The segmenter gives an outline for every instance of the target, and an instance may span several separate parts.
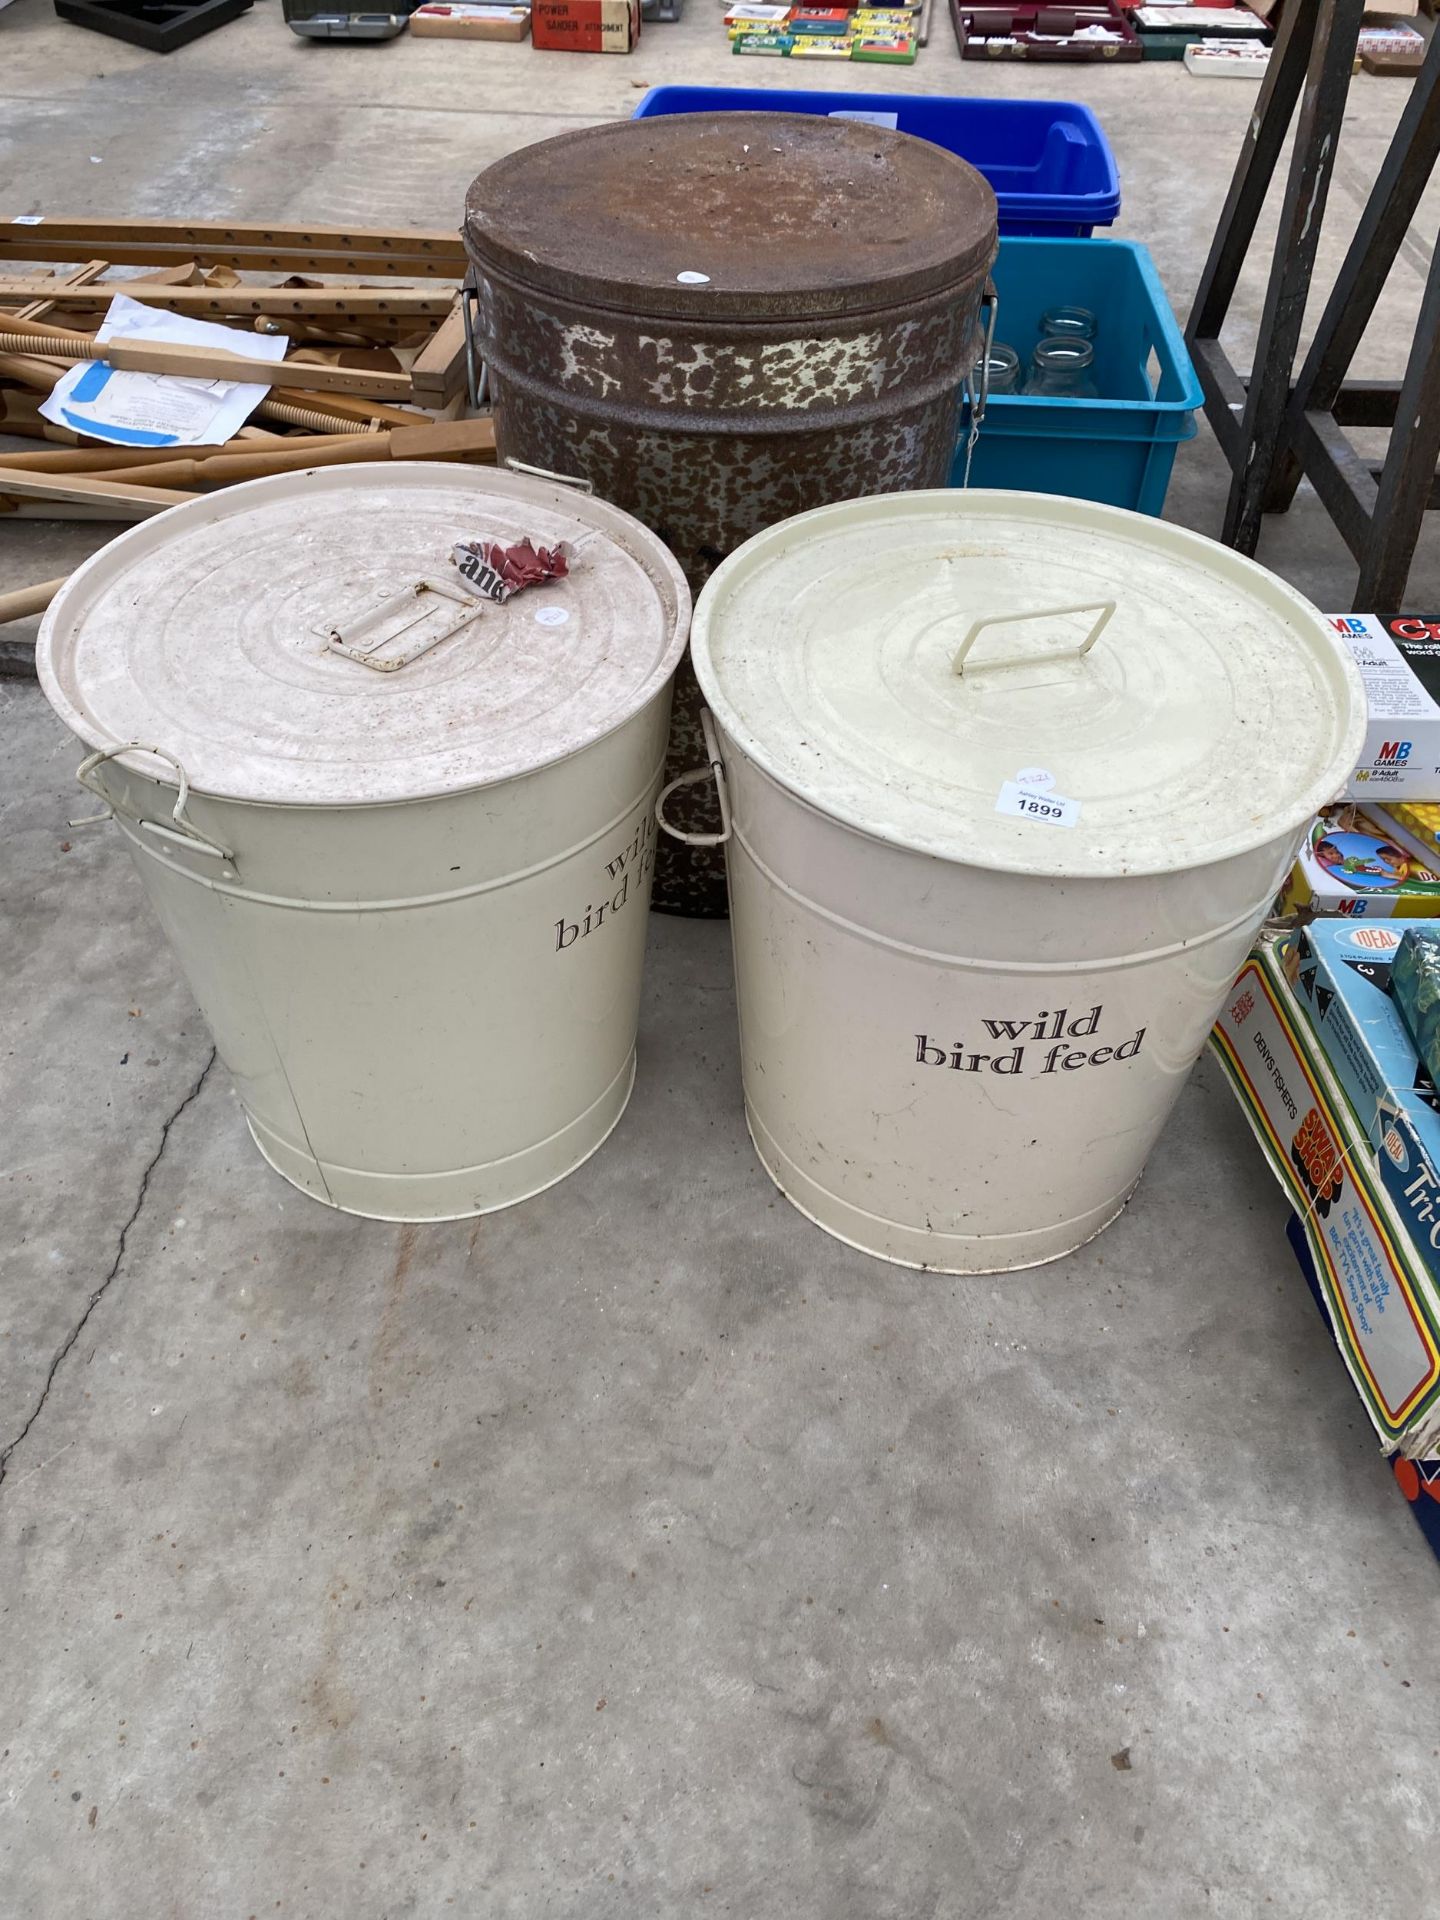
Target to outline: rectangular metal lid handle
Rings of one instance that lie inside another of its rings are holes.
[[[397,671],[453,636],[481,614],[486,602],[433,579],[420,579],[380,604],[346,631],[331,628],[325,641],[329,650],[383,674]],[[462,610],[445,625],[396,652],[384,651],[433,614],[433,606],[423,604],[398,626],[376,633],[392,615],[414,608],[429,593],[454,603]]]
[[[1112,600],[1014,612],[981,615],[969,626],[953,659],[953,671],[958,676],[963,675],[968,654],[981,631],[986,627],[1080,614],[1094,613],[1098,616],[1077,649],[1062,648],[1045,655],[1015,655],[986,660],[971,667],[971,671],[1035,664],[1050,659],[1081,658],[1091,649],[1116,610],[1117,602]]]

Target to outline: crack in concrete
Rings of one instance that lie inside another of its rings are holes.
[[[15,1437],[0,1450],[0,1488],[4,1484],[12,1456],[25,1440],[44,1408],[60,1367],[77,1342],[94,1310],[118,1275],[125,1258],[129,1236],[144,1206],[151,1179],[165,1152],[172,1128],[200,1093],[218,1055],[213,1046],[199,1076],[164,1123],[157,1149],[143,1170],[134,1206],[120,1231],[115,1257],[110,1268],[98,1286],[90,1295],[84,1310],[55,1355],[34,1408]]]

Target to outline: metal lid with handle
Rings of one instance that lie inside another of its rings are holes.
[[[684,648],[690,597],[680,569],[660,540],[627,514],[550,479],[437,464],[393,463],[382,468],[332,467],[239,485],[156,516],[111,542],[73,575],[46,613],[36,657],[47,695],[74,732],[106,756],[154,777],[157,751],[197,794],[263,804],[356,806],[422,798],[494,783],[563,759],[619,727],[663,690]],[[456,544],[477,539],[525,540],[569,550],[569,573],[499,603],[467,593],[450,559]]]
[[[728,739],[802,800],[867,834],[937,856],[1002,871],[1081,878],[1178,871],[1259,846],[1298,826],[1342,787],[1360,750],[1365,695],[1348,652],[1311,604],[1262,567],[1198,535],[1135,513],[1051,496],[948,490],[853,501],[800,516],[757,535],[717,569],[696,604],[691,653],[703,693]]]

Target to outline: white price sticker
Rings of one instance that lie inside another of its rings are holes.
[[[1060,796],[1047,789],[1039,789],[1032,785],[1023,785],[1017,780],[1007,780],[1001,785],[995,808],[995,812],[1056,826],[1073,827],[1079,822],[1080,803]]]
[[[561,626],[567,623],[570,617],[569,611],[563,607],[552,605],[537,609],[534,615],[535,623],[552,628]]]

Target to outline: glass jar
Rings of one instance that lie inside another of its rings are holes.
[[[1098,399],[1098,389],[1092,376],[1094,347],[1086,340],[1059,338],[1044,338],[1035,347],[1024,389],[1025,395],[1057,398]]]
[[[988,383],[985,389],[989,395],[1018,393],[1021,389],[1022,379],[1020,359],[1015,349],[1002,342],[993,342],[988,353]],[[982,377],[987,370],[986,361],[977,361],[971,376],[971,387],[977,398],[981,390]]]
[[[1042,338],[1060,338],[1092,341],[1096,338],[1097,325],[1094,313],[1082,306],[1056,306],[1042,315],[1039,331]]]

